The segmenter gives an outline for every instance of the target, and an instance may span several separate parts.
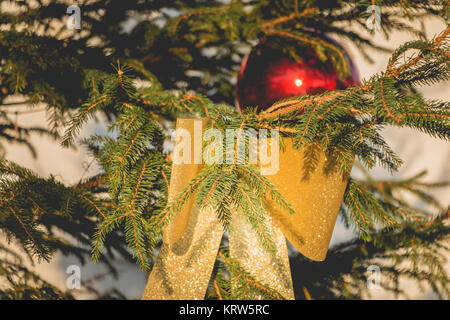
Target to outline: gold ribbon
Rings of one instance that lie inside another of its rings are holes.
[[[286,200],[294,206],[296,213],[292,215],[281,211],[276,204],[269,203],[268,208],[267,226],[277,247],[276,255],[272,254],[262,247],[253,229],[245,218],[234,212],[232,218],[233,229],[229,234],[230,256],[239,261],[242,267],[259,282],[275,290],[287,299],[294,299],[292,282],[285,236],[293,246],[310,259],[320,261],[325,259],[327,251],[348,178],[348,173],[343,173],[338,170],[332,160],[327,158],[320,146],[314,144],[300,150],[293,150],[291,139],[285,139],[285,148],[279,153],[279,172],[267,177],[280,191]],[[194,204],[194,194],[183,208],[164,230],[163,243],[147,283],[142,299],[160,300],[189,299],[204,299],[223,233],[223,228],[212,209],[199,209]],[[191,141],[191,164],[173,164],[169,189],[169,201],[189,183],[202,169],[194,141]],[[206,127],[207,119],[182,118],[177,120],[176,128],[187,130],[194,139],[199,137],[198,127],[194,123],[200,121],[203,131]],[[314,153],[317,161],[313,167],[308,165],[310,152]]]

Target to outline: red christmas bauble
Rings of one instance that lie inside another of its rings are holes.
[[[295,53],[300,59],[296,60],[282,50],[278,43],[266,38],[256,45],[247,56],[243,59],[238,77],[236,91],[236,105],[239,110],[248,107],[258,107],[258,112],[267,109],[275,102],[286,98],[308,94],[317,94],[327,91],[341,89],[358,84],[359,80],[358,73],[349,55],[342,49],[350,67],[350,75],[344,79],[340,78],[335,68],[329,59],[325,61],[321,61],[313,49],[305,47],[298,47]],[[317,35],[324,40],[343,49],[336,41],[326,35]]]

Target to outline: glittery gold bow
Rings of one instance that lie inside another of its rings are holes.
[[[287,299],[294,299],[292,282],[285,237],[304,255],[310,259],[320,261],[325,259],[326,254],[345,189],[348,175],[336,170],[333,161],[329,159],[317,144],[301,150],[292,149],[292,141],[285,138],[285,148],[279,152],[279,172],[267,177],[280,191],[286,200],[294,206],[296,213],[291,215],[281,211],[276,204],[271,204],[267,207],[268,215],[267,224],[277,248],[275,255],[263,248],[253,229],[245,218],[236,213],[232,217],[232,230],[229,234],[229,243],[230,255],[235,259],[258,281],[274,289]],[[223,228],[212,209],[199,209],[194,204],[195,194],[164,230],[163,243],[147,284],[142,299],[204,299],[223,233]],[[202,169],[202,164],[197,164],[199,159],[195,159],[194,143],[191,143],[191,164],[173,164],[169,192],[169,200],[184,188]],[[194,137],[194,121],[201,121],[204,130],[208,119],[181,118],[177,120],[176,129],[185,129]],[[316,154],[316,165],[312,167],[308,165],[307,153],[312,151]]]

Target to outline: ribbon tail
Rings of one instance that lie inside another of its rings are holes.
[[[245,295],[246,292],[255,292],[255,290],[245,289],[245,286],[255,287],[264,286],[264,290],[269,289],[265,292],[274,299],[294,299],[294,293],[287,249],[285,237],[281,231],[273,222],[269,215],[266,219],[266,224],[271,233],[272,239],[275,244],[277,250],[275,255],[262,246],[255,231],[245,217],[237,213],[233,213],[232,220],[232,228],[229,233],[229,241],[230,257],[239,262],[242,268],[251,275],[254,280],[249,279],[245,279],[244,289],[235,287],[243,281],[233,281],[232,291],[242,289],[241,293]],[[247,295],[240,298],[256,300],[262,299],[262,296],[258,294]],[[239,277],[239,275],[232,275],[232,277]]]
[[[212,209],[204,209],[200,210],[194,206],[190,214],[186,232],[178,241],[172,244],[164,242],[161,248],[156,262],[149,277],[142,299],[147,300],[195,300],[204,299],[215,261],[223,233],[223,228]]]
[[[147,300],[172,300],[185,299],[189,300],[204,299],[223,233],[223,227],[212,209],[200,209],[194,204],[195,193],[185,204],[180,212],[169,222],[164,231],[163,243],[154,266],[148,280],[142,299]],[[196,177],[201,170],[201,152],[197,151],[202,144],[201,138],[207,123],[207,119],[178,118],[176,126],[179,143],[174,149],[174,153],[180,151],[187,157],[186,161],[173,161],[168,196],[169,201],[185,188],[192,179]]]

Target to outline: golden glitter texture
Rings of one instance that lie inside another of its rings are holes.
[[[329,244],[346,187],[349,173],[342,173],[331,159],[328,158],[319,144],[314,143],[299,150],[292,149],[292,139],[285,139],[285,150],[280,150],[279,159],[279,171],[274,175],[266,177],[278,188],[285,199],[294,206],[296,213],[291,215],[283,211],[274,203],[268,207],[268,212],[290,242],[296,248],[304,255],[312,260],[321,261],[325,259]]]
[[[149,277],[142,299],[147,300],[195,300],[204,299],[207,288],[209,282],[223,232],[222,224],[217,220],[216,215],[212,210],[199,210],[194,207],[191,212],[185,234],[174,244],[163,243],[156,262]]]
[[[285,237],[279,228],[273,224],[270,216],[267,216],[266,221],[267,226],[277,250],[275,255],[267,251],[261,244],[254,229],[250,224],[245,217],[240,214],[234,213],[232,217],[232,228],[229,235],[229,242],[230,256],[238,261],[241,266],[254,277],[257,281],[271,289],[275,290],[286,299],[294,299],[294,295]],[[248,296],[243,299],[253,299],[260,300],[261,296]],[[274,299],[279,298],[275,294]]]
[[[210,209],[199,210],[194,205],[195,193],[182,209],[166,227],[164,231],[163,242],[156,262],[149,277],[142,299],[147,300],[153,300],[204,299],[207,287],[216,258],[223,232],[223,228],[215,213]],[[191,164],[177,164],[173,163],[168,197],[169,201],[187,185],[201,170],[202,164],[193,164],[199,160],[195,161],[194,140],[199,134],[195,130],[195,122],[200,123],[204,131],[208,119],[197,119],[183,118],[177,120],[176,129],[185,129],[191,136]],[[200,131],[200,136],[204,133]]]

